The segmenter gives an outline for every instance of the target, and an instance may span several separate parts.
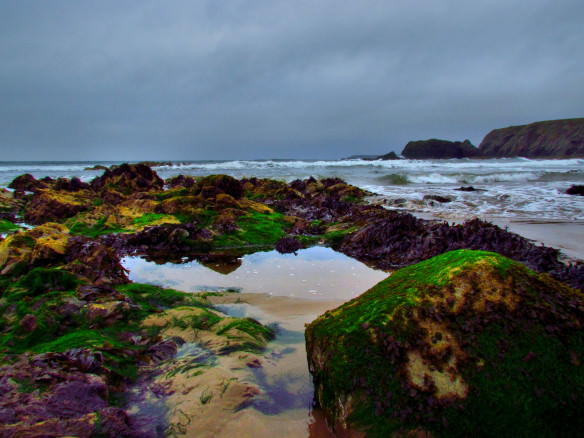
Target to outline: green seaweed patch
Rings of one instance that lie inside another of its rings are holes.
[[[353,233],[360,228],[356,226],[352,226],[345,229],[343,229],[327,232],[322,235],[322,239],[324,239],[329,246],[336,247],[340,246],[346,237],[348,235]]]
[[[84,222],[80,222],[81,217],[76,216],[73,220],[68,221],[67,224],[71,234],[76,235],[80,235],[88,237],[95,238],[105,234],[127,232],[131,231],[115,225],[106,224],[108,218],[107,216],[101,218],[92,225]]]
[[[273,329],[260,323],[252,318],[239,318],[226,325],[216,332],[217,335],[224,336],[230,339],[241,340],[245,341],[241,344],[236,346],[235,349],[238,350],[253,352],[255,353],[263,351],[266,342],[267,342],[275,338],[275,333]],[[248,340],[247,336],[242,336],[239,332],[246,334],[254,340],[252,341]]]
[[[14,232],[20,229],[22,228],[15,224],[14,223],[4,219],[0,219],[0,233],[7,233]]]
[[[175,197],[181,197],[189,195],[190,192],[188,188],[181,187],[181,188],[170,189],[162,192],[158,193],[155,194],[155,199],[158,201],[162,201]]]
[[[215,313],[204,308],[203,311],[196,315],[191,315],[185,316],[181,318],[173,318],[171,325],[181,328],[183,330],[190,328],[196,330],[209,330],[218,323],[224,319]]]
[[[48,268],[36,267],[23,276],[15,285],[16,288],[23,288],[23,294],[34,296],[50,291],[55,290],[62,291],[75,289],[81,281],[73,274],[58,268]]]
[[[240,229],[231,233],[218,236],[215,237],[214,242],[215,246],[220,247],[261,246],[273,246],[281,238],[287,235],[286,231],[291,227],[289,222],[285,220],[283,215],[279,213],[274,213],[266,214],[252,211],[247,214],[236,219],[236,224]]]
[[[133,224],[138,227],[146,226],[160,220],[165,218],[174,217],[174,216],[164,214],[156,213],[148,213],[136,218],[133,220]]]
[[[188,305],[198,307],[209,307],[206,303],[195,295],[177,290],[164,288],[150,284],[132,283],[115,286],[116,289],[130,298],[135,304],[139,305],[144,312],[151,313],[164,309],[175,307],[181,305]]]

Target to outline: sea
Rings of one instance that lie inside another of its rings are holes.
[[[164,179],[181,174],[195,177],[221,173],[238,178],[271,178],[288,182],[309,177],[322,178],[337,177],[369,191],[375,195],[373,199],[389,209],[410,212],[423,217],[427,216],[452,220],[474,218],[565,222],[584,221],[584,197],[565,194],[570,185],[584,185],[584,159],[561,159],[547,160],[519,158],[503,158],[499,159],[407,160],[373,161],[359,159],[339,160],[242,160],[220,161],[178,161],[160,162],[152,168]],[[38,178],[49,176],[53,178],[78,176],[82,181],[89,181],[102,174],[104,170],[91,170],[95,165],[110,166],[122,162],[104,161],[36,161],[32,162],[0,162],[0,187],[5,187],[18,175],[29,173]]]

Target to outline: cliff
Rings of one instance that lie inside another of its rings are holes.
[[[584,157],[584,118],[537,122],[520,126],[514,126],[491,131],[483,140],[479,146],[479,151],[483,157],[516,157],[539,158]]]
[[[455,142],[437,139],[428,139],[430,140],[412,141],[408,142],[401,154],[403,157],[410,159],[440,159],[463,158],[472,158],[478,155],[478,149],[467,140],[463,142],[455,141]]]

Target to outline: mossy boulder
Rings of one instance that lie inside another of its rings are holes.
[[[578,436],[584,428],[584,417],[580,414],[584,401],[584,331],[584,295],[544,274],[537,274],[520,264],[495,253],[459,249],[397,271],[359,297],[321,316],[306,328],[308,362],[315,386],[315,400],[336,432],[349,428],[359,429],[370,437],[403,436],[428,432],[432,436]]]

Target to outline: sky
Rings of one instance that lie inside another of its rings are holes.
[[[382,154],[392,151],[400,152],[408,141],[435,138],[454,140],[470,139],[476,146],[491,129],[553,119],[584,117],[584,2],[580,0],[397,0],[385,1],[299,0],[289,1],[269,0],[177,1],[0,0],[0,160],[179,160],[300,158],[311,159],[335,159],[355,154]]]

